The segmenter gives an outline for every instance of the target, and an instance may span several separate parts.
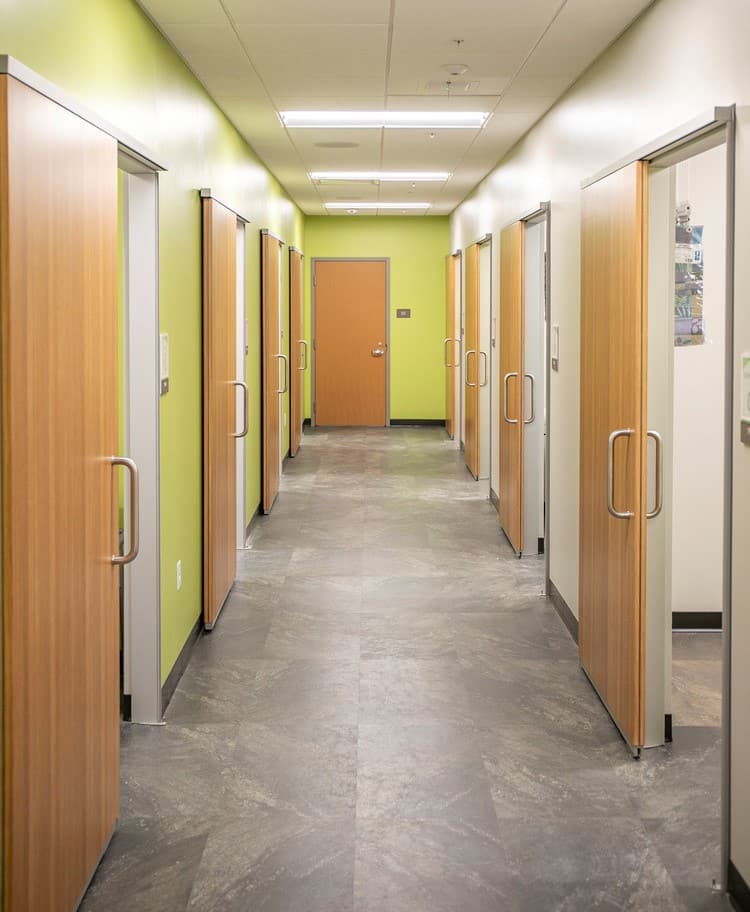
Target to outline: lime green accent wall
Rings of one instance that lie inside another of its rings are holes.
[[[154,151],[169,167],[160,178],[160,330],[170,338],[170,391],[161,400],[161,467],[162,679],[166,678],[201,611],[202,564],[201,285],[201,213],[197,190],[206,186],[252,221],[247,229],[247,314],[251,331],[246,373],[251,391],[251,428],[247,440],[248,520],[260,500],[260,376],[259,229],[268,227],[289,243],[304,249],[304,218],[174,51],[132,0],[28,0],[1,4],[0,53],[12,55]],[[183,588],[176,591],[176,560],[183,562]]]
[[[311,264],[314,257],[390,257],[390,383],[391,418],[441,419],[445,417],[445,389],[442,342],[445,329],[445,259],[450,242],[448,217],[319,216],[306,218],[305,226],[305,330],[307,338],[311,338]],[[305,404],[307,417],[311,416],[311,375],[306,375]],[[396,308],[411,308],[411,319],[396,319]]]

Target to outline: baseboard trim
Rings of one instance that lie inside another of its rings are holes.
[[[499,505],[499,498],[497,493],[490,487],[489,494],[489,499],[493,505],[497,508]]]
[[[247,541],[255,524],[258,521],[259,517],[263,515],[262,510],[262,505],[258,504],[254,513],[246,527],[245,541]]]
[[[684,612],[677,611],[672,613],[672,630],[722,630],[722,613],[718,611]]]
[[[550,591],[549,596],[558,614],[568,630],[576,644],[578,643],[579,624],[577,619],[553,582],[549,581],[549,587]]]
[[[445,419],[420,419],[416,418],[412,419],[396,419],[390,418],[390,426],[436,426],[445,427]]]
[[[732,861],[729,861],[728,871],[727,886],[728,892],[736,909],[740,912],[750,912],[750,888]]]
[[[192,652],[199,638],[203,635],[204,629],[203,615],[201,614],[195,623],[175,663],[162,687],[162,713],[164,713],[172,698],[182,676],[190,660]]]
[[[305,418],[303,421],[303,427],[311,427],[312,423],[310,418]]]

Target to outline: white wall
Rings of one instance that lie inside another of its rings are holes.
[[[578,602],[579,389],[579,238],[581,181],[629,153],[715,105],[738,104],[737,171],[737,251],[747,250],[750,237],[750,74],[747,52],[747,36],[750,13],[747,0],[717,0],[708,7],[702,0],[659,0],[599,59],[453,214],[451,248],[463,247],[488,230],[497,235],[502,226],[547,199],[551,200],[551,321],[560,325],[560,370],[551,374],[550,432],[551,438],[550,558],[552,580],[575,613]],[[738,709],[733,715],[733,801],[732,858],[746,879],[750,880],[750,776],[740,774],[750,761],[750,713],[740,708],[750,704],[750,662],[742,655],[750,646],[750,584],[744,572],[750,540],[750,510],[740,506],[750,504],[750,451],[739,444],[739,414],[734,420],[735,442],[735,543],[733,691]],[[738,302],[734,354],[750,349],[750,310],[742,305],[750,291],[750,259],[742,255],[737,262],[735,293]],[[498,271],[498,255],[492,267]]]
[[[673,479],[672,536],[672,611],[720,611],[722,606],[723,502],[724,467],[723,436],[725,334],[725,150],[720,146],[676,166],[676,202],[690,201],[692,208],[692,225],[704,225],[704,308],[706,341],[703,345],[674,347]]]

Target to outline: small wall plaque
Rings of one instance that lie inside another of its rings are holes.
[[[411,308],[400,308],[396,310],[396,318],[411,318]]]

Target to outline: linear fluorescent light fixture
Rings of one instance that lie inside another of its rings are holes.
[[[391,128],[414,129],[479,129],[484,125],[489,115],[483,112],[456,111],[452,112],[426,111],[421,112],[405,111],[282,111],[280,116],[284,126],[292,128]]]
[[[398,172],[376,171],[316,171],[310,173],[310,178],[315,181],[339,181],[414,182],[428,181],[433,182],[445,182],[450,176],[450,172]]]
[[[392,202],[326,202],[324,206],[328,209],[337,209],[347,210],[352,209],[361,210],[368,209],[373,210],[382,209],[405,210],[422,210],[430,208],[431,204],[424,202],[406,202],[402,203]]]

